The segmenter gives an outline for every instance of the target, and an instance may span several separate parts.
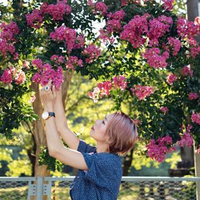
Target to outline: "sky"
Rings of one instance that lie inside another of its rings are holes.
[[[0,3],[4,3],[2,4],[6,5],[7,1],[8,0],[0,0]]]

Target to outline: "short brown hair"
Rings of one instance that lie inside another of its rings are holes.
[[[137,128],[135,124],[132,119],[122,112],[117,112],[113,114],[112,113],[112,117],[109,121],[107,126],[106,133],[109,137],[109,152],[112,153],[123,155],[127,154],[134,146],[135,143],[137,139],[138,134],[137,132]]]

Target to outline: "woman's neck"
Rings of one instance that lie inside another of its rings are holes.
[[[108,145],[109,144],[97,142],[97,153],[100,153],[109,152],[108,148],[109,150]]]

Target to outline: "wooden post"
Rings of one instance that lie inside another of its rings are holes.
[[[195,167],[195,175],[196,177],[200,177],[200,154],[199,154],[195,152],[194,153]],[[197,188],[196,193],[196,199],[199,200],[200,200],[200,182],[197,182],[196,187]]]

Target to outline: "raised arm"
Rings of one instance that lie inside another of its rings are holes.
[[[78,137],[69,129],[65,115],[64,109],[62,101],[62,91],[60,90],[58,91],[56,91],[56,101],[54,105],[54,111],[56,116],[55,118],[56,126],[60,136],[61,136],[70,149],[78,150],[77,149],[80,141]]]
[[[80,152],[66,148],[63,145],[59,135],[57,129],[54,117],[51,117],[46,120],[45,119],[46,127],[46,132],[47,144],[50,156],[54,157],[59,160],[63,163],[75,168],[83,170],[87,170],[88,168],[86,164],[85,160],[83,156]],[[56,98],[56,93],[55,88],[51,91],[52,90],[45,91],[41,91],[41,99],[44,105],[44,110],[54,112],[54,106]],[[75,136],[73,136],[73,137],[68,133],[71,133],[67,131],[67,133],[65,133],[70,135],[69,137],[71,138],[75,138]]]

